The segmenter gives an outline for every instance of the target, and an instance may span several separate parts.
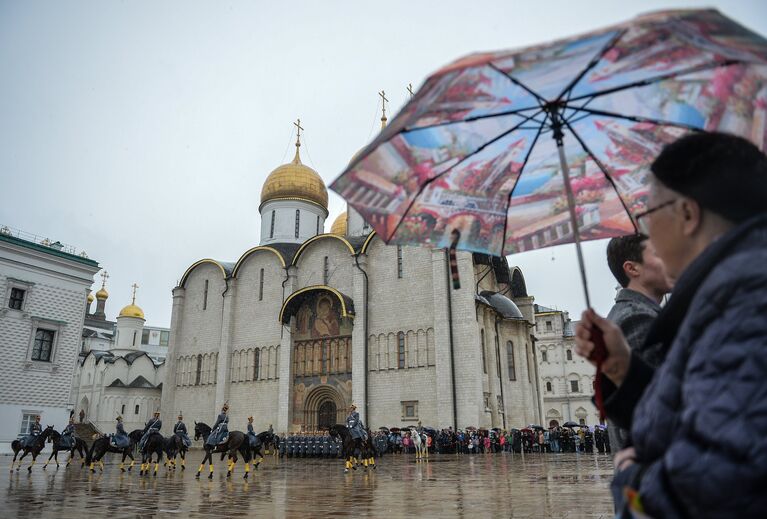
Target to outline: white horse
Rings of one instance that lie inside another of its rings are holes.
[[[411,434],[411,438],[415,447],[416,453],[416,461],[424,460],[428,460],[428,454],[427,441],[424,435],[419,434],[416,428],[411,426],[410,428]]]

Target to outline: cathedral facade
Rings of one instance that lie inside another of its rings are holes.
[[[324,232],[328,212],[326,187],[318,173],[301,163],[298,141],[294,160],[272,171],[263,187],[261,197],[261,239],[259,245],[247,250],[233,263],[204,258],[189,266],[174,289],[170,339],[162,395],[163,416],[183,412],[188,420],[211,422],[225,401],[230,405],[230,428],[244,429],[247,417],[253,415],[256,428],[262,430],[272,424],[277,432],[313,430],[344,421],[350,403],[355,403],[365,424],[372,428],[418,424],[440,427],[520,427],[541,421],[538,369],[535,354],[533,297],[528,296],[521,270],[509,267],[504,259],[459,251],[460,289],[452,288],[446,250],[386,245],[352,208],[335,219],[329,233]]]

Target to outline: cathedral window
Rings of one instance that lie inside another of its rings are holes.
[[[329,261],[328,256],[325,256],[323,262],[324,260],[323,267],[323,284],[327,285],[329,280]]]
[[[259,380],[260,355],[260,349],[256,349],[254,352],[254,360],[253,375],[253,379],[254,381]]]
[[[572,351],[568,349],[567,351],[566,349],[566,359],[569,361],[573,360],[572,359]]]
[[[12,288],[11,291],[8,305],[10,309],[20,310],[22,309],[24,300],[25,290],[17,288]]]
[[[268,237],[273,238],[274,236],[274,231],[275,223],[276,211],[273,210],[271,214],[270,232],[270,236]]]
[[[206,310],[207,308],[208,291],[209,285],[209,280],[205,280],[204,284],[203,305],[203,310]]]
[[[571,380],[570,382],[571,388],[571,392],[575,393],[579,392],[579,382],[576,380]]]
[[[550,382],[546,382],[546,390],[547,392],[551,392],[552,390],[552,383]]]
[[[401,245],[397,245],[397,277],[401,279],[403,276],[403,262],[402,247]]]
[[[135,405],[134,412],[135,415],[138,415],[140,410],[140,405],[136,404],[138,405]]]
[[[495,346],[496,360],[497,376],[500,380],[501,376],[501,369],[500,352],[499,339],[497,333],[495,336]]]
[[[320,219],[319,215],[317,215],[316,228],[316,234],[320,234]]]
[[[481,330],[481,360],[483,369],[483,373],[487,374],[486,358],[485,343],[485,337],[484,330]]]
[[[541,354],[541,359],[543,362],[547,362],[547,353],[546,351],[542,351]]]
[[[398,337],[398,368],[405,368],[405,335],[403,332],[399,332]]]
[[[124,415],[125,413],[125,404],[122,404],[121,409],[121,413],[119,414]]]
[[[202,355],[198,353],[197,360],[196,369],[195,380],[195,384],[193,385],[200,385],[201,381],[202,367]]]
[[[295,238],[299,238],[300,215],[300,210],[296,210],[295,223]]]
[[[262,268],[260,269],[259,282],[259,301],[263,300],[264,277],[264,269]]]
[[[514,346],[512,341],[507,341],[507,361],[509,377],[509,380],[516,381],[515,361],[514,356]]]
[[[132,345],[135,346],[136,346],[137,333],[135,330],[133,334]]]
[[[532,376],[531,372],[532,368],[532,363],[530,359],[530,355],[531,354],[527,353],[527,364],[528,382],[532,383]],[[525,344],[525,351],[527,352],[529,348],[529,344]]]

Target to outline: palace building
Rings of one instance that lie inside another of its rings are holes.
[[[257,430],[273,425],[277,432],[319,429],[344,420],[350,404],[355,403],[366,426],[373,428],[421,423],[437,427],[519,427],[542,421],[534,334],[535,312],[520,269],[509,267],[505,259],[459,251],[460,290],[452,288],[446,250],[386,245],[352,208],[337,217],[325,233],[329,195],[321,175],[300,161],[300,127],[294,159],[271,172],[260,193],[261,241],[234,261],[199,259],[185,271],[174,289],[170,336],[162,394],[162,413],[166,418],[182,411],[188,420],[211,422],[226,401],[230,406],[230,429],[244,429],[247,417],[253,415]]]

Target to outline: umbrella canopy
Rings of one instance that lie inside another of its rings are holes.
[[[391,427],[389,431],[391,433],[398,434],[401,432],[400,428],[395,427]]]
[[[545,430],[545,428],[539,425],[529,425],[528,427],[532,429],[541,430]]]
[[[409,103],[330,186],[353,206],[387,243],[460,248],[498,256],[570,242],[576,243],[583,285],[589,299],[579,242],[633,233],[637,214],[646,209],[648,166],[664,145],[691,131],[720,130],[748,137],[764,150],[767,143],[767,41],[714,10],[680,10],[648,14],[626,23],[572,38],[520,50],[472,54],[432,74]]]
[[[528,428],[523,428],[519,431],[522,432],[527,433],[531,433],[533,432],[532,429]]]
[[[580,424],[572,421],[568,421],[563,424],[563,427],[573,428],[575,427],[579,427],[582,425]]]
[[[435,436],[439,434],[438,430],[432,427],[428,427],[424,426],[423,428],[423,432],[431,436]]]
[[[390,432],[390,430],[386,427],[379,427],[379,430],[385,432]]]
[[[469,426],[465,428],[465,430],[470,431],[476,431],[477,429],[477,428],[473,426]]]

